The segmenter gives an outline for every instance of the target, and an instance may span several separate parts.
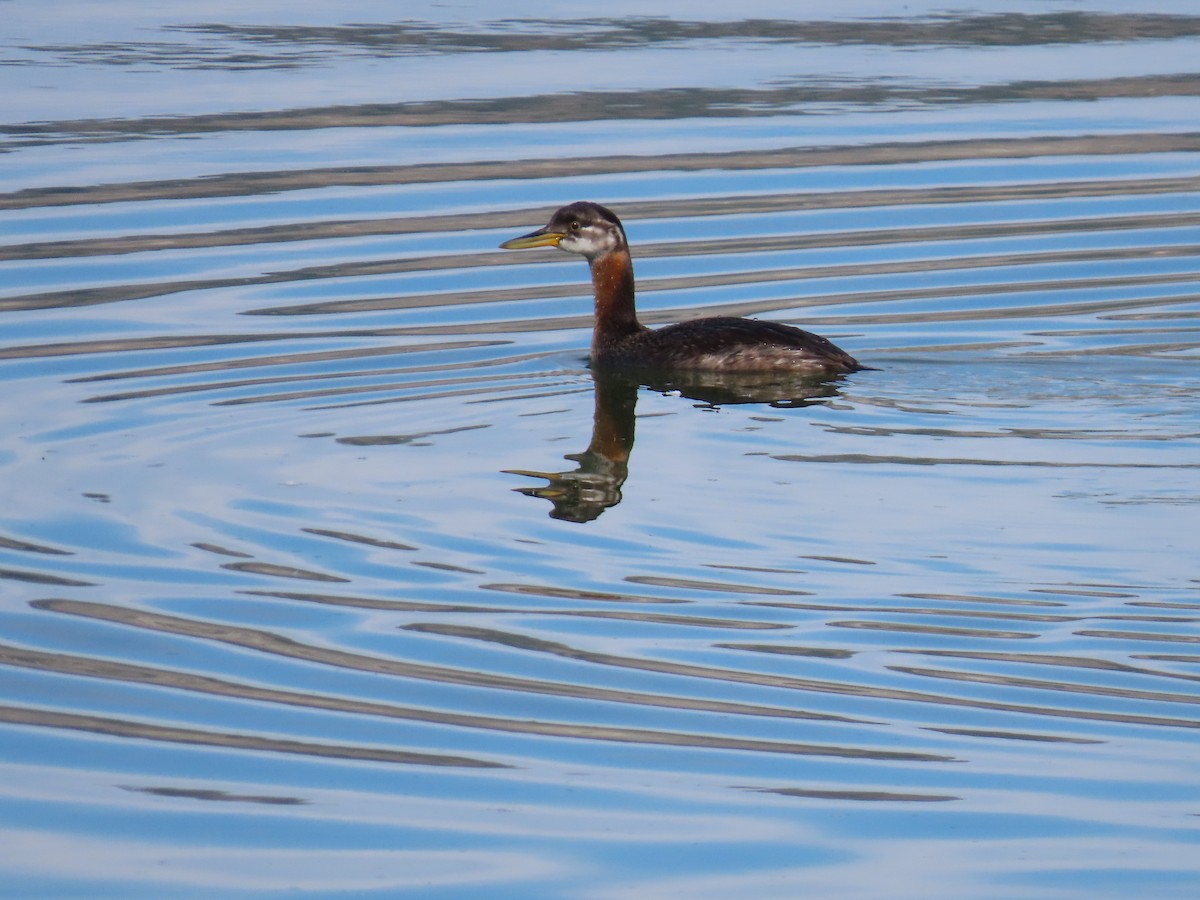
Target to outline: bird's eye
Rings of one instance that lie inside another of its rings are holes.
[[[569,227],[571,232],[578,232],[581,228],[581,224],[577,219],[571,222]]]

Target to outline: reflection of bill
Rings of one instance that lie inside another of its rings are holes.
[[[659,378],[642,373],[642,377],[593,371],[595,386],[594,422],[591,442],[583,452],[565,455],[565,459],[578,463],[575,469],[557,473],[522,470],[507,470],[512,473],[548,480],[545,486],[518,488],[519,493],[548,500],[552,503],[551,517],[581,523],[595,520],[607,509],[618,504],[622,500],[621,490],[628,475],[628,463],[634,441],[637,392],[643,386],[659,392],[672,392],[711,406],[741,403],[764,403],[779,407],[808,405],[836,395],[839,391],[835,381],[807,379],[789,373],[745,374],[711,372],[675,373]]]

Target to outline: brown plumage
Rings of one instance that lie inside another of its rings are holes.
[[[607,208],[591,202],[575,202],[558,210],[544,228],[501,244],[506,249],[552,246],[585,256],[590,264],[595,298],[595,319],[590,363],[596,368],[639,368],[749,372],[785,371],[828,375],[855,371],[864,367],[824,337],[781,323],[732,317],[700,318],[652,330],[640,324],[636,317],[633,269],[628,243],[619,218]]]

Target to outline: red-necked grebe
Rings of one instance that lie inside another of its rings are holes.
[[[590,265],[595,295],[595,318],[590,363],[597,368],[641,368],[746,372],[786,371],[827,375],[855,371],[863,368],[854,358],[821,336],[781,323],[732,317],[700,318],[652,330],[640,324],[635,313],[633,267],[626,235],[618,217],[606,207],[590,202],[576,202],[560,208],[545,227],[499,245],[506,250],[550,246],[585,256]]]

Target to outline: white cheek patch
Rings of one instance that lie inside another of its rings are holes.
[[[618,242],[614,234],[606,229],[592,228],[586,228],[580,236],[581,242],[589,252],[596,253],[608,252],[617,248]]]
[[[593,226],[589,226],[578,232],[569,232],[562,240],[559,245],[560,249],[575,253],[581,254],[590,258],[602,255],[615,250],[619,248],[621,243],[618,235],[609,229]]]

